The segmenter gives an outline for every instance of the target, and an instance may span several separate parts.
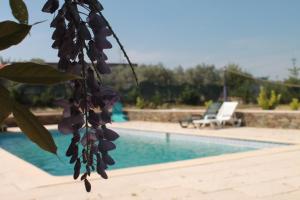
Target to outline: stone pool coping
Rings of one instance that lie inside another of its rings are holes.
[[[168,123],[137,121],[128,121],[130,122],[108,124],[108,127],[115,128],[139,130],[148,131],[160,132],[181,134],[186,135],[190,135],[214,137],[219,137],[231,139],[248,140],[267,142],[281,143],[294,144],[300,144],[300,137],[296,134],[300,134],[300,129],[282,129],[266,128],[244,127],[224,128],[220,129],[204,128],[199,129],[193,128],[182,128],[176,123]],[[20,129],[17,127],[9,127],[7,131],[16,132],[20,132]],[[46,125],[47,129],[52,130],[57,129],[57,125]]]
[[[116,128],[122,128],[165,132],[217,137],[233,138],[246,140],[267,141],[286,143],[293,143],[294,145],[239,153],[229,154],[197,159],[130,168],[114,170],[108,172],[111,178],[107,181],[100,180],[97,175],[93,174],[92,179],[93,184],[102,187],[110,187],[123,188],[118,191],[113,190],[109,191],[104,191],[104,194],[99,191],[102,197],[111,197],[121,195],[126,192],[126,188],[131,192],[133,188],[128,188],[127,181],[133,179],[133,183],[136,178],[137,190],[139,195],[144,194],[148,187],[160,191],[159,187],[169,192],[170,187],[165,187],[173,184],[174,178],[168,174],[176,172],[182,176],[181,172],[188,169],[195,170],[195,175],[188,174],[185,181],[194,182],[194,176],[205,176],[202,170],[209,170],[214,167],[225,166],[231,163],[238,163],[235,165],[247,167],[252,166],[252,162],[261,164],[263,166],[268,159],[277,156],[284,160],[291,159],[291,154],[295,154],[299,155],[295,160],[300,164],[300,130],[294,130],[269,129],[253,128],[231,128],[216,130],[206,129],[202,130],[196,129],[182,129],[177,124],[167,123],[139,122],[127,122],[125,123],[115,123],[109,127]],[[98,193],[86,194],[80,181],[73,181],[71,176],[55,177],[5,151],[0,148],[0,161],[2,166],[0,169],[0,184],[1,188],[0,195],[5,197],[5,199],[23,199],[20,197],[37,198],[49,198],[55,194],[50,194],[49,190],[55,189],[67,198],[71,195],[78,194],[77,199],[80,199],[94,195]],[[240,192],[244,185],[242,184],[234,186],[238,191],[230,189],[229,195],[241,195],[238,197],[244,197],[249,196],[249,191]],[[299,184],[300,188],[300,172],[288,170],[286,173],[288,177],[299,177],[293,184]],[[155,188],[153,185],[141,187],[145,178],[149,179],[149,175],[153,175],[152,182],[158,179]],[[196,198],[208,195],[219,194],[214,192],[203,192],[199,186],[200,191]],[[181,183],[180,178],[176,181],[176,187],[187,188]],[[79,188],[72,194],[66,194],[65,191],[69,189],[73,190]],[[300,198],[300,189],[293,186],[293,190],[287,191],[298,192]],[[220,174],[220,179],[215,180],[218,184],[225,181]],[[242,170],[233,165],[232,172]],[[157,197],[157,194],[145,194],[149,197]],[[133,198],[138,199],[136,195],[132,194],[127,199]],[[284,173],[274,165],[275,175],[277,170]],[[49,126],[50,129],[56,129],[56,126]],[[183,191],[178,190],[177,192],[179,196]],[[9,131],[18,131],[18,129],[14,128]],[[286,192],[285,188],[291,188],[285,186],[282,193]],[[190,192],[195,192],[194,189],[189,188]],[[166,179],[159,181],[161,176]],[[197,172],[197,167],[202,169]],[[267,178],[273,178],[270,174]],[[283,188],[282,183],[278,187]],[[243,181],[247,183],[247,178]],[[209,186],[205,186],[208,191]],[[176,195],[176,190],[172,192]],[[255,195],[260,197],[260,193]],[[223,174],[222,169],[219,173]],[[278,165],[284,165],[279,162]],[[261,184],[265,183],[262,180]]]

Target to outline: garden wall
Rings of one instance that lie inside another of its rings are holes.
[[[241,118],[243,122],[243,126],[255,127],[274,128],[283,128],[300,129],[300,111],[274,111],[252,110],[237,110],[236,115],[237,117]],[[181,119],[188,117],[193,114],[203,114],[205,110],[148,110],[128,109],[126,111],[130,120],[150,121],[161,122],[177,122]]]
[[[237,117],[242,118],[244,126],[254,127],[277,128],[281,128],[300,129],[300,111],[271,111],[249,110],[237,110],[236,115]],[[177,123],[181,119],[188,117],[193,114],[203,114],[204,110],[185,110],[179,109],[157,110],[150,110],[146,109],[142,110],[136,109],[127,109],[125,110],[130,120],[135,121],[142,121],[165,122],[173,122]],[[56,124],[60,121],[61,117],[61,113],[55,113],[51,114],[37,114],[38,119],[44,124]],[[9,117],[5,122],[6,125],[11,126],[17,126],[13,118]]]

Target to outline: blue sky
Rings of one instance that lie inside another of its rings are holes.
[[[179,66],[190,67],[200,63],[215,64],[219,69],[229,63],[236,63],[248,71],[258,76],[269,76],[274,79],[281,79],[288,76],[287,70],[291,65],[291,58],[296,58],[300,61],[300,11],[300,0],[181,0],[101,0],[105,8],[104,14],[110,22],[123,43],[133,61],[137,63],[155,64],[160,62],[169,68]],[[17,59],[29,59],[33,57],[39,57],[49,61],[57,61],[56,51],[50,48],[52,42],[50,38],[53,30],[48,28],[52,15],[41,13],[40,9],[45,1],[25,0],[29,10],[31,23],[42,20],[49,19],[46,23],[34,27],[29,37],[20,45],[1,52],[0,55],[6,58]],[[0,0],[0,20],[13,19],[8,6],[8,0]],[[118,47],[114,44],[114,49],[107,51],[111,62],[125,62]]]

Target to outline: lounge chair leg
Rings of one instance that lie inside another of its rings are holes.
[[[195,125],[196,124],[192,122],[191,124],[193,125],[193,128],[197,128],[197,126]]]

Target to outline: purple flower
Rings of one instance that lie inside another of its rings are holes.
[[[96,137],[95,133],[94,133],[90,131],[87,133],[85,133],[81,140],[81,144],[85,147],[87,145],[88,141],[96,142],[97,141],[97,137]]]
[[[77,130],[79,128],[77,127],[82,127],[84,123],[84,119],[82,114],[77,114],[79,115],[72,116],[65,118],[63,118],[61,122],[60,121],[58,125],[58,129],[61,133],[65,134],[69,134]],[[75,127],[76,125],[76,129]]]
[[[58,126],[59,131],[64,134],[73,134],[72,140],[66,152],[66,156],[70,157],[70,163],[74,163],[74,172],[73,176],[75,180],[80,176],[81,165],[84,165],[85,173],[81,176],[81,180],[84,181],[86,189],[89,192],[91,188],[90,182],[87,180],[91,173],[91,170],[95,170],[102,178],[107,179],[108,177],[105,171],[108,165],[113,165],[115,162],[107,152],[116,148],[115,144],[111,142],[115,140],[120,136],[116,132],[106,128],[105,124],[111,123],[111,115],[109,111],[113,104],[119,100],[119,95],[111,88],[103,85],[101,78],[102,74],[108,74],[112,71],[106,62],[108,58],[102,50],[112,48],[111,43],[106,39],[113,34],[109,24],[100,12],[103,8],[98,0],[65,0],[58,12],[51,22],[50,26],[55,29],[52,35],[53,43],[51,48],[58,49],[58,55],[59,59],[58,68],[63,71],[83,77],[79,80],[68,81],[69,85],[72,90],[72,94],[69,100],[57,100],[55,103],[63,108],[63,117]],[[43,12],[54,13],[59,7],[59,0],[48,0],[43,7]],[[85,22],[82,20],[85,14],[88,16]],[[79,145],[83,146],[82,150],[79,155]],[[84,131],[83,137],[78,133]],[[86,54],[90,61],[85,60]],[[96,113],[96,109],[101,111]],[[92,65],[88,64],[92,61]],[[94,160],[96,157],[96,164]]]
[[[43,12],[49,13],[53,13],[58,9],[59,5],[59,0],[48,0],[44,5],[42,9]]]

